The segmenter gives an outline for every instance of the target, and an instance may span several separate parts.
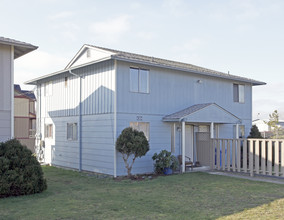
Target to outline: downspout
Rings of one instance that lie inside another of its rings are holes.
[[[69,72],[70,74],[75,76],[78,77],[80,82],[79,87],[80,92],[79,93],[79,97],[80,95],[79,100],[79,171],[82,171],[82,79],[85,78],[81,76],[72,72],[71,71],[70,69]]]
[[[114,114],[114,135],[114,166],[114,170],[113,174],[115,179],[117,176],[117,155],[116,148],[117,126],[117,62],[118,61],[114,60],[114,82],[115,80],[114,84],[115,88],[114,89],[114,110],[113,108]]]
[[[14,46],[11,46],[11,61],[10,65],[11,63],[10,69],[11,67],[11,136],[10,136],[12,140],[14,137]]]

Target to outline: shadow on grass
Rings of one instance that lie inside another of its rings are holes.
[[[180,175],[162,176],[152,180],[140,181],[122,180],[124,181],[116,181],[111,178],[101,178],[83,173],[51,167],[44,167],[44,172],[48,182],[48,190],[40,194],[0,200],[0,213],[3,218],[8,219],[214,219],[242,212],[246,210],[257,208],[284,197],[284,186],[268,183],[258,182],[221,176],[211,175],[204,173],[191,173]]]

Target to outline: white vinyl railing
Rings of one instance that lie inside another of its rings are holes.
[[[211,169],[214,169],[226,171],[239,172],[250,173],[251,176],[258,174],[274,176],[279,176],[284,177],[284,139],[211,139],[211,143],[210,150],[211,153],[210,158]]]

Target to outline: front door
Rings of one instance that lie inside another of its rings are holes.
[[[190,158],[191,161],[193,161],[193,142],[194,144],[193,139],[193,126],[191,125],[186,125],[185,128],[185,156]],[[188,158],[185,159],[188,160]]]

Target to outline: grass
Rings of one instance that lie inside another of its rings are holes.
[[[120,181],[116,181],[111,178],[101,178],[83,173],[51,167],[43,167],[44,172],[47,179],[48,189],[44,192],[40,194],[18,197],[0,199],[0,219],[28,219],[26,220],[39,219],[215,219],[219,218],[230,219],[247,219],[258,218],[276,219],[284,215],[284,185],[271,184],[202,173],[191,173],[180,175],[162,176],[152,180],[136,181],[124,180]]]

